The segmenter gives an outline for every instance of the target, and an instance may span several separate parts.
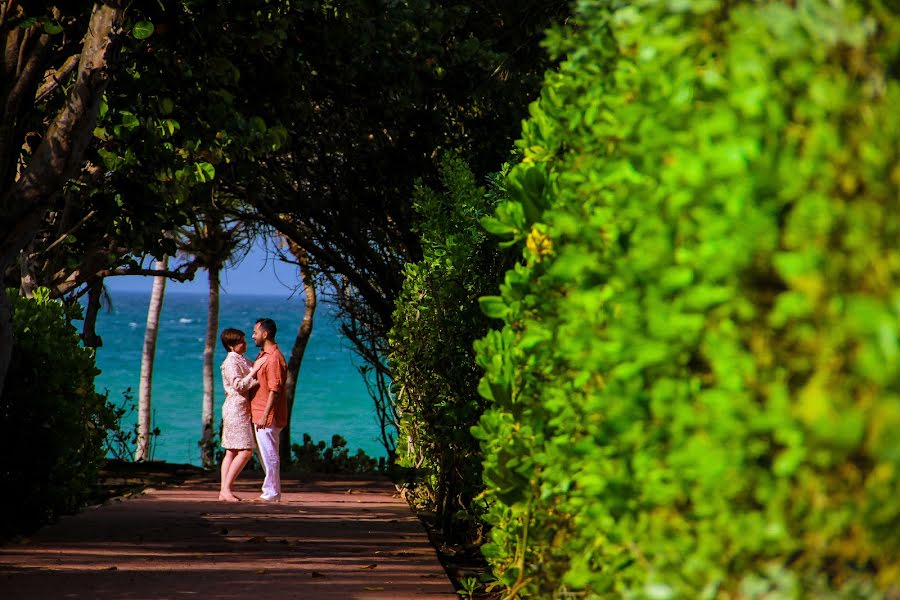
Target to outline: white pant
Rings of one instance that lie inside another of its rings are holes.
[[[256,429],[254,425],[260,460],[265,472],[265,477],[262,487],[262,497],[269,500],[280,500],[281,493],[280,478],[280,465],[279,444],[281,428],[270,428]]]

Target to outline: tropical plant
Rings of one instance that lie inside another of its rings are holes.
[[[489,330],[489,322],[479,309],[477,298],[495,289],[507,264],[491,239],[479,225],[479,220],[492,212],[498,198],[477,184],[469,167],[459,157],[447,156],[442,161],[442,189],[434,190],[420,183],[412,200],[420,219],[417,229],[424,255],[422,261],[406,264],[404,282],[393,316],[394,325],[389,338],[392,349],[389,359],[397,411],[400,416],[397,464],[421,472],[420,483],[411,490],[416,502],[437,513],[439,525],[448,539],[478,539],[481,533],[479,517],[485,508],[476,498],[482,492],[480,450],[469,429],[478,422],[486,403],[477,390],[479,376],[472,344]]]
[[[141,437],[136,413],[137,407],[132,389],[127,387],[122,393],[122,399],[116,403],[109,401],[114,413],[115,425],[107,431],[105,443],[105,455],[109,458],[130,463],[135,460],[138,441]],[[145,453],[148,459],[152,461],[155,447],[155,442],[161,433],[159,427],[154,427],[148,432]]]
[[[326,473],[372,473],[385,470],[383,462],[368,456],[362,449],[357,449],[356,454],[350,456],[346,441],[341,435],[333,435],[329,446],[325,441],[314,442],[309,434],[304,433],[302,437],[303,443],[291,445],[293,457],[288,463],[291,469],[301,472]]]
[[[522,251],[522,263],[507,273],[499,295],[482,298],[484,311],[505,325],[477,343],[483,394],[491,403],[474,432],[482,441],[492,541],[483,548],[509,597],[684,598],[875,598],[900,594],[900,397],[900,81],[900,12],[888,2],[676,2],[652,0],[638,3],[579,3],[573,28],[551,30],[546,47],[565,62],[549,75],[521,135],[523,158],[506,179],[509,198],[484,225]]]
[[[81,318],[79,305],[68,306],[50,299],[49,289],[37,288],[30,299],[19,297],[15,290],[8,291],[12,301],[15,339],[8,379],[0,398],[0,486],[10,492],[0,495],[0,509],[3,513],[0,535],[26,532],[59,515],[70,513],[82,507],[91,494],[104,460],[104,442],[107,430],[115,426],[115,413],[104,396],[94,390],[95,367],[93,350],[80,346],[78,334],[70,322]]]
[[[190,218],[190,225],[177,231],[179,249],[186,259],[200,269],[206,270],[208,275],[208,304],[206,333],[204,342],[202,379],[203,387],[201,418],[201,437],[198,443],[201,449],[201,458],[204,468],[213,468],[216,463],[213,424],[214,420],[215,382],[217,371],[213,362],[219,334],[218,322],[219,314],[220,272],[227,265],[239,262],[247,252],[252,241],[252,232],[239,221],[227,216],[227,200],[214,200],[209,209],[201,211]],[[213,185],[212,194],[216,193]]]

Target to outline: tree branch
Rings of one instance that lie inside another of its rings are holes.
[[[34,102],[39,103],[47,97],[58,87],[62,84],[62,80],[66,79],[75,69],[78,65],[80,55],[75,54],[69,57],[59,69],[54,69],[47,72],[44,76],[43,82],[36,92]]]
[[[187,267],[184,271],[178,270],[162,270],[135,268],[127,268],[107,269],[99,271],[96,275],[101,277],[128,276],[160,276],[175,280],[182,282],[192,280],[196,273],[198,267],[193,263],[189,263]]]
[[[17,0],[0,0],[0,29],[6,26],[11,13],[13,8],[17,7]]]
[[[96,123],[99,106],[109,78],[108,70],[125,9],[104,4],[94,6],[81,55],[77,79],[71,90],[64,106],[58,114],[21,177],[9,192],[0,198],[0,211],[4,221],[0,234],[0,271],[13,262],[16,256],[35,235],[51,202],[82,162],[84,151],[91,138]]]
[[[14,180],[17,162],[20,154],[24,132],[24,124],[23,113],[30,109],[34,91],[38,85],[40,75],[43,71],[49,45],[50,35],[41,34],[33,44],[31,42],[35,35],[33,27],[24,32],[10,32],[7,36],[5,75],[9,82],[3,86],[3,105],[0,109],[0,185],[11,185]]]
[[[318,262],[339,272],[346,276],[354,286],[359,290],[385,323],[390,323],[392,316],[392,307],[388,305],[382,292],[374,285],[373,281],[365,277],[361,270],[353,267],[339,252],[334,252],[317,242],[309,228],[304,224],[284,218],[270,209],[262,199],[255,199],[254,202],[259,212],[269,224],[290,239],[306,249]]]
[[[49,253],[54,248],[65,240],[68,236],[72,234],[86,222],[96,214],[97,210],[91,210],[88,214],[83,217],[78,223],[66,232],[61,235],[60,237],[44,250],[38,254],[38,256]]]

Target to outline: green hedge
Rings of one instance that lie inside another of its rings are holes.
[[[104,445],[107,429],[115,426],[115,414],[104,396],[94,392],[94,377],[99,371],[95,368],[93,350],[81,347],[77,331],[69,322],[81,318],[79,305],[67,307],[49,298],[48,289],[36,290],[34,299],[21,298],[15,290],[8,290],[13,310],[14,345],[11,364],[0,401],[0,509],[3,516],[0,536],[26,532],[55,517],[81,508],[94,490],[104,458]]]
[[[508,272],[499,296],[482,298],[483,309],[506,324],[478,343],[478,361],[486,372],[480,391],[493,402],[474,432],[482,441],[492,539],[483,549],[507,591],[535,597],[722,598],[875,597],[900,594],[900,155],[900,19],[896,2],[742,2],[649,0],[642,2],[580,2],[572,27],[549,32],[546,46],[565,61],[551,74],[523,129],[523,160],[508,176],[509,199],[484,226],[522,249],[523,264]]]
[[[423,248],[423,260],[405,265],[403,286],[393,315],[394,325],[389,338],[392,349],[390,362],[400,423],[396,463],[415,472],[416,476],[411,495],[415,503],[436,512],[447,539],[479,539],[484,503],[473,500],[483,490],[478,441],[471,436],[470,428],[477,423],[487,403],[477,392],[480,373],[474,358],[473,342],[486,334],[491,322],[478,308],[477,298],[495,289],[507,265],[492,238],[479,226],[479,220],[492,212],[498,198],[476,184],[473,173],[461,159],[449,156],[442,159],[442,189],[436,190],[418,184],[413,200],[419,220],[416,230]]]

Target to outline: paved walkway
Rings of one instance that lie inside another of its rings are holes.
[[[217,502],[217,485],[210,480],[194,479],[181,485],[144,493],[127,499],[115,499],[43,529],[24,542],[0,547],[0,598],[130,598],[316,599],[457,598],[418,519],[388,481],[381,479],[356,479],[303,482],[286,480],[281,504]],[[260,482],[249,480],[237,486],[236,493],[247,500],[257,494]]]

